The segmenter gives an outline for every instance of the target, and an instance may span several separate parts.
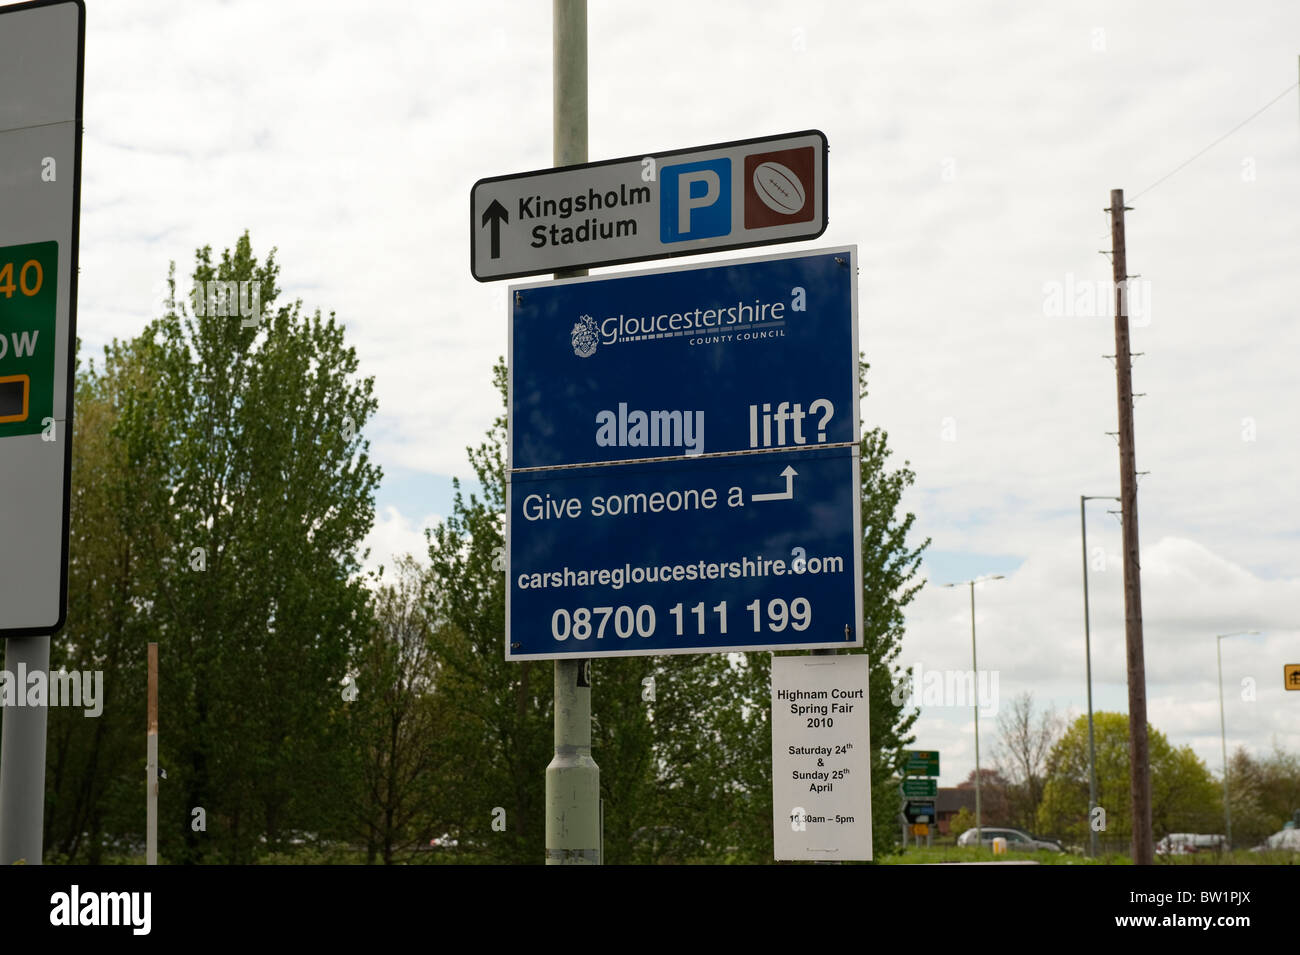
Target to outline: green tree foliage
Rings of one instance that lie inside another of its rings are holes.
[[[1173,747],[1161,731],[1148,725],[1148,744],[1150,753],[1153,831],[1156,841],[1171,832],[1220,832],[1222,828],[1222,799],[1210,773],[1189,746]],[[1088,798],[1089,779],[1087,717],[1081,716],[1073,722],[1053,748],[1047,762],[1047,780],[1038,815],[1038,830],[1079,846],[1088,844]],[[1128,851],[1132,829],[1129,776],[1128,721],[1126,714],[1100,712],[1094,713],[1098,805],[1105,810],[1106,829],[1098,835],[1105,851]]]
[[[81,383],[74,470],[73,571],[68,631],[59,649],[60,661],[97,660],[111,680],[102,724],[71,731],[101,741],[52,748],[52,777],[59,778],[51,842],[76,858],[94,857],[103,814],[115,814],[126,835],[142,834],[144,644],[160,643],[160,825],[161,855],[173,861],[250,861],[258,851],[280,849],[330,817],[325,805],[342,760],[339,682],[369,626],[368,593],[359,579],[358,546],[373,522],[373,493],[381,473],[370,462],[361,432],[375,409],[371,379],[356,380],[357,360],[334,316],[303,315],[300,303],[280,303],[274,252],[259,264],[246,234],[216,262],[209,247],[197,252],[193,280],[241,283],[247,299],[260,298],[260,321],[186,303],[172,270],[166,312],[132,342],[107,349],[103,372],[90,372]],[[121,800],[74,793],[61,782],[71,769],[83,790],[108,788]],[[206,811],[207,831],[192,828],[192,809]]]
[[[1300,755],[1289,753],[1277,745],[1267,756],[1255,757],[1242,747],[1236,750],[1230,759],[1229,794],[1231,809],[1233,844],[1237,847],[1248,847],[1256,845],[1283,828],[1286,822],[1297,820],[1296,814],[1300,809]]]
[[[436,637],[426,609],[427,573],[409,555],[398,560],[395,579],[385,583],[381,572],[375,583],[374,625],[356,663],[355,694],[345,711],[352,759],[343,781],[352,785],[352,814],[343,831],[349,834],[362,829],[368,862],[411,861],[430,851],[430,841],[443,836],[441,810],[457,780],[443,771],[448,760],[445,705],[437,690],[438,674],[432,651]]]

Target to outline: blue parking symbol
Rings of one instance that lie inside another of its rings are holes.
[[[667,243],[728,235],[732,229],[731,192],[731,160],[725,158],[660,167],[661,242]]]

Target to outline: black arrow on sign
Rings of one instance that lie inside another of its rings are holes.
[[[500,250],[500,228],[501,222],[509,222],[508,211],[495,198],[484,212],[482,218],[482,224],[487,225],[491,222],[491,232],[490,243],[491,247],[490,258],[495,259],[499,258]]]

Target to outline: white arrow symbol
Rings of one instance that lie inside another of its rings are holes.
[[[793,499],[793,478],[797,473],[792,466],[787,465],[780,475],[786,478],[786,488],[784,492],[777,493],[757,494],[752,494],[751,499],[753,502],[764,501]]]

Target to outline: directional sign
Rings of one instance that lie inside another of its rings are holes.
[[[579,279],[511,289],[510,476],[507,497],[507,658],[519,659],[860,646],[860,557],[856,379],[855,250],[848,248],[624,276]]]
[[[860,655],[775,657],[772,661],[773,821],[774,857],[779,860],[812,859],[820,861],[871,860],[870,744],[868,694],[869,674],[868,657]]]
[[[0,228],[0,637],[49,634],[63,626],[66,603],[68,519],[79,217],[84,8],[81,2],[49,2],[0,7]]]
[[[1300,664],[1284,664],[1284,687],[1288,690],[1295,690],[1300,691]]]
[[[937,779],[909,779],[902,780],[900,788],[902,796],[909,799],[916,798],[934,798],[937,794]]]
[[[935,802],[931,800],[912,800],[904,803],[904,815],[909,823],[931,823],[936,822],[936,813]]]
[[[856,248],[844,247],[705,265],[510,287],[510,467],[518,469],[574,464],[855,443],[857,434]]]
[[[939,753],[935,751],[905,751],[906,760],[904,771],[905,775],[930,776],[936,777],[940,774],[939,767]]]
[[[478,180],[471,192],[471,272],[480,282],[570,269],[639,261],[816,238],[824,232],[827,222],[826,138],[820,131],[809,131],[542,170]]]

